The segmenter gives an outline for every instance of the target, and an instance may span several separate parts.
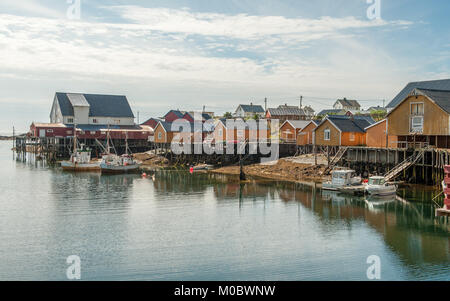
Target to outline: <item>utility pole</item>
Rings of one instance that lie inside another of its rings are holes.
[[[302,109],[302,102],[303,96],[300,96],[300,109]]]
[[[383,108],[385,108],[385,99],[383,99]]]
[[[139,126],[139,111],[137,111],[137,123]]]
[[[265,103],[265,111],[267,111],[267,96],[264,101]]]

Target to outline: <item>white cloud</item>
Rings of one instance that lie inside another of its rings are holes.
[[[349,96],[375,98],[387,90],[398,88],[402,72],[395,61],[379,46],[375,52],[373,46],[357,39],[358,35],[375,27],[387,28],[405,26],[407,22],[368,21],[351,18],[290,19],[280,16],[260,16],[195,13],[188,10],[154,9],[127,6],[112,8],[128,22],[120,23],[106,23],[68,20],[60,18],[53,19],[0,14],[0,74],[5,86],[7,81],[32,83],[34,89],[40,89],[40,95],[51,94],[57,90],[89,89],[105,93],[120,93],[121,88],[137,100],[136,106],[146,107],[143,103],[150,97],[160,99],[168,109],[181,98],[192,106],[198,106],[205,103],[229,111],[233,109],[234,104],[250,98],[274,97],[282,95],[317,95],[331,97]],[[14,93],[18,100],[22,95],[25,103],[29,96],[19,91]],[[313,103],[314,108],[320,109],[320,105]],[[0,102],[9,101],[2,96]]]

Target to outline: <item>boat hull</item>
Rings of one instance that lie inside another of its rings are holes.
[[[397,190],[395,186],[390,186],[372,187],[368,186],[367,188],[366,186],[366,191],[369,195],[376,196],[386,196],[395,195]]]
[[[87,172],[100,171],[100,167],[99,163],[94,162],[88,163],[75,163],[68,161],[62,161],[61,164],[62,169],[67,171],[82,172]]]
[[[100,164],[100,168],[102,173],[109,174],[131,173],[137,172],[138,171],[140,166],[139,164],[127,165],[114,165]]]

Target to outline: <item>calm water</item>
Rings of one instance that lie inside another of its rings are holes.
[[[82,280],[366,280],[367,260],[368,255],[378,255],[381,259],[381,280],[450,280],[450,226],[433,218],[434,210],[429,201],[435,192],[409,189],[400,193],[408,202],[386,200],[375,202],[328,193],[297,184],[267,182],[255,182],[241,185],[232,178],[202,174],[191,175],[187,173],[170,171],[158,172],[155,181],[135,175],[101,176],[97,174],[81,174],[65,173],[58,169],[14,161],[10,152],[11,142],[0,142],[0,193],[0,280],[66,280],[66,257],[77,254],[81,258]]]

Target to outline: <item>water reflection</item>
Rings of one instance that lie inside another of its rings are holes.
[[[399,198],[378,199],[355,197],[318,189],[313,186],[259,179],[240,182],[237,177],[212,174],[162,170],[143,178],[139,175],[102,175],[98,173],[67,173],[39,162],[31,164],[11,161],[8,153],[8,159],[2,158],[4,168],[0,172],[4,181],[0,183],[0,188],[4,193],[0,215],[0,239],[3,243],[0,250],[0,279],[65,279],[65,257],[77,253],[84,261],[83,279],[148,280],[333,280],[340,279],[365,280],[367,255],[379,254],[383,261],[383,279],[449,279],[450,272],[449,263],[449,224],[434,218],[434,207],[429,200],[437,193],[433,190],[414,187],[399,190]]]

